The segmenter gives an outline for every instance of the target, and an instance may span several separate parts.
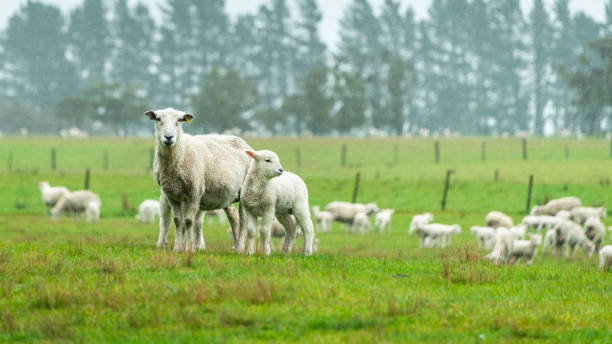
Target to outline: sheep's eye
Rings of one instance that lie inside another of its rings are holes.
[[[265,162],[269,163],[273,162],[269,159],[265,159]]]

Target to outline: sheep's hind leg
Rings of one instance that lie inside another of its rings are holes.
[[[284,241],[282,249],[282,253],[286,255],[290,254],[293,246],[296,239],[297,232],[296,228],[296,224],[288,213],[283,215],[277,215],[278,220],[284,227],[286,232]]]
[[[158,247],[165,247],[167,243],[167,237],[171,224],[172,210],[166,198],[164,193],[162,192],[160,199],[160,209],[159,236],[157,244]]]
[[[206,248],[205,241],[203,235],[203,228],[204,216],[205,212],[201,210],[196,215],[194,227],[196,244],[195,245],[195,249],[198,250],[204,251]]]
[[[309,256],[313,254],[314,231],[313,225],[308,213],[296,213],[295,216],[298,223],[302,230],[304,238],[304,242],[303,253],[305,256]]]
[[[236,249],[239,245],[240,225],[241,218],[240,220],[237,213],[233,205],[224,208],[224,209],[231,227],[232,234],[233,240],[233,247],[232,249],[236,251]]]

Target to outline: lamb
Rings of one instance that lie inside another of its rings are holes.
[[[551,254],[555,254],[556,252],[556,230],[552,229],[548,229],[545,235],[542,252],[545,253],[548,247],[552,248],[551,249]]]
[[[609,270],[611,265],[612,265],[612,245],[609,245],[605,246],[599,250],[599,264],[600,268],[605,270]]]
[[[350,231],[353,233],[365,234],[368,229],[369,229],[370,225],[370,220],[368,216],[365,212],[360,212],[355,215],[352,225],[351,223]]]
[[[492,211],[487,214],[485,219],[487,227],[498,228],[500,227],[509,228],[513,227],[513,222],[511,217],[501,212],[497,211]]]
[[[571,216],[571,220],[579,224],[584,224],[588,218],[594,217],[601,218],[606,218],[607,214],[606,208],[600,207],[596,208],[590,207],[577,207],[570,211]]]
[[[541,233],[541,229],[550,229],[554,227],[564,220],[563,218],[554,216],[536,215],[529,215],[524,217],[521,224],[527,226],[527,228],[531,228],[535,227],[537,232],[537,233]]]
[[[217,209],[215,210],[210,210],[205,212],[205,216],[208,220],[208,224],[211,225],[214,223],[214,218],[216,218],[221,226],[225,226],[225,225],[227,221],[227,217],[225,211],[222,209]]]
[[[285,254],[289,254],[296,237],[296,225],[291,219],[292,214],[295,218],[297,223],[302,229],[304,240],[303,254],[307,256],[312,254],[314,237],[314,229],[310,216],[308,201],[308,191],[306,185],[300,177],[292,173],[284,171],[277,155],[273,152],[264,150],[255,152],[248,150],[245,155],[252,157],[252,161],[242,188],[240,198],[241,208],[244,207],[244,222],[241,218],[241,224],[238,248],[238,252],[244,252],[245,242],[248,234],[249,242],[246,250],[246,254],[254,254],[254,246],[255,228],[257,221],[257,217],[262,217],[261,232],[265,255],[269,255],[271,251],[270,243],[271,227],[275,216],[285,228],[286,234],[282,251]]]
[[[606,233],[605,226],[599,217],[591,217],[587,219],[584,225],[585,234],[589,240],[591,240],[595,246],[595,250],[598,251],[602,243]]]
[[[579,225],[569,220],[564,220],[554,228],[556,232],[556,249],[558,249],[567,257],[569,254],[568,250],[571,250],[574,257],[578,246],[582,247],[586,256],[591,257],[594,251],[595,246],[587,237]],[[567,247],[567,249],[563,249]]]
[[[349,226],[354,222],[355,216],[359,213],[364,213],[368,216],[372,216],[380,210],[376,204],[376,203],[361,204],[355,203],[341,202],[335,201],[327,205],[325,209],[331,213],[333,220]]]
[[[564,210],[570,211],[574,208],[581,207],[581,202],[579,198],[573,197],[563,197],[563,198],[552,200],[544,205],[535,206],[531,211],[530,215],[556,215],[559,211]]]
[[[483,248],[487,250],[492,250],[495,243],[495,229],[490,227],[472,226],[470,231],[476,235],[478,241],[479,247]]]
[[[136,218],[143,224],[150,224],[154,222],[156,218],[160,216],[161,212],[160,208],[160,204],[158,200],[144,200],[139,206],[139,213]]]
[[[384,209],[377,213],[376,216],[375,221],[375,225],[379,232],[381,233],[385,231],[390,231],[391,217],[393,215],[394,211],[393,209]]]
[[[409,233],[410,235],[414,233],[414,231],[420,226],[424,226],[422,225],[429,224],[432,220],[433,222],[433,214],[427,212],[425,213],[416,215],[412,218],[409,229]]]
[[[460,226],[456,224],[450,225],[439,224],[433,223],[435,224],[429,224],[423,225],[417,228],[420,234],[418,235],[425,237],[422,240],[422,247],[432,247],[437,246],[443,248],[447,247],[450,243],[452,235],[460,234],[461,230]]]
[[[513,244],[513,249],[509,256],[509,260],[508,263],[513,266],[519,259],[524,258],[526,266],[530,266],[534,259],[537,252],[537,247],[541,244],[542,240],[541,236],[534,234],[530,234],[530,240],[515,240]]]
[[[49,182],[45,181],[40,181],[38,184],[42,196],[42,200],[46,207],[50,208],[54,207],[59,200],[71,192],[65,187],[58,186],[54,187],[50,186]]]
[[[331,213],[327,211],[321,211],[319,206],[313,206],[311,209],[315,221],[316,227],[316,232],[330,232],[333,219],[333,217]]]
[[[100,213],[101,202],[98,195],[88,190],[74,191],[62,197],[51,210],[51,215],[52,219],[57,219],[58,216],[63,213],[69,213],[73,216],[80,216],[85,215],[87,223],[93,223],[98,222]]]
[[[165,246],[173,212],[176,229],[174,252],[205,250],[205,244],[202,232],[203,217],[206,210],[224,209],[231,225],[235,248],[238,240],[239,218],[233,204],[239,200],[240,191],[249,166],[249,160],[243,152],[252,148],[240,138],[232,136],[208,135],[193,136],[183,133],[182,126],[185,122],[190,123],[194,116],[171,108],[161,110],[147,111],[144,115],[155,122],[155,135],[156,139],[155,158],[153,167],[155,180],[161,189],[160,203],[161,207],[160,231],[157,246]]]
[[[510,232],[505,228],[501,227],[496,230],[495,243],[493,249],[490,253],[485,256],[485,260],[486,259],[496,264],[501,264],[508,261],[509,255],[513,252],[514,244],[515,239]]]

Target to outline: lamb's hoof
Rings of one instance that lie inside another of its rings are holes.
[[[167,246],[165,242],[158,242],[156,246],[159,248],[165,248]]]
[[[185,251],[185,248],[180,246],[176,246],[176,244],[173,250],[174,253],[181,253]]]

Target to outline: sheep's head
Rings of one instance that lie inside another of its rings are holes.
[[[531,215],[539,215],[540,211],[540,206],[534,206],[531,211],[530,214]]]
[[[147,111],[144,115],[157,123],[155,124],[156,138],[161,145],[168,147],[173,147],[178,143],[182,134],[182,124],[185,122],[189,123],[194,119],[193,115],[170,108],[161,110]]]
[[[266,178],[269,179],[280,176],[284,171],[282,166],[278,157],[274,152],[266,150],[265,150],[255,152],[251,151],[246,151],[246,154],[250,156],[253,160],[254,168],[261,174]]]
[[[374,214],[378,213],[380,209],[378,207],[376,203],[369,203],[365,205],[365,211],[368,216],[372,216]]]
[[[49,182],[45,181],[40,181],[38,184],[39,188],[41,192],[46,188],[50,186]]]

